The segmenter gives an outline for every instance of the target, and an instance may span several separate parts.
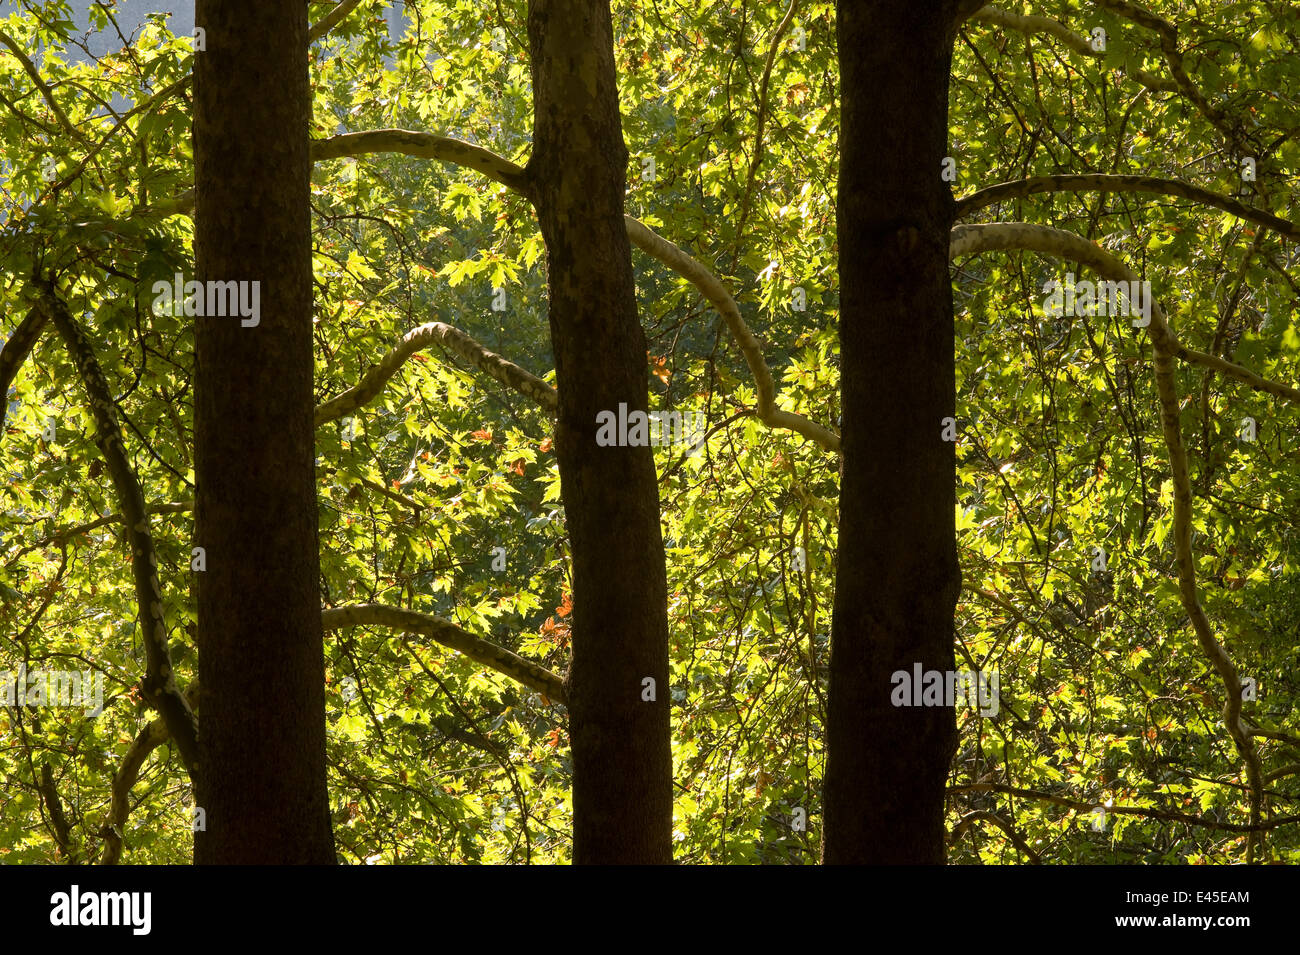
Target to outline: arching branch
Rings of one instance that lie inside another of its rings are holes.
[[[1011,841],[1029,860],[1031,864],[1041,864],[1041,859],[1010,821],[996,813],[984,810],[975,810],[964,815],[953,828],[949,836],[949,842],[955,844],[967,830],[973,827],[976,822],[985,821],[990,822],[1003,832]]]
[[[1073,31],[1063,23],[1046,17],[1013,13],[989,4],[975,12],[969,19],[1017,31],[1027,36],[1048,35],[1059,41],[1076,55],[1096,59],[1104,57],[1104,52],[1093,49],[1089,39]],[[1148,88],[1166,92],[1180,92],[1180,86],[1172,80],[1156,76],[1144,70],[1138,70],[1132,74],[1133,78]]]
[[[43,762],[36,788],[42,798],[49,816],[52,833],[60,854],[71,864],[79,864],[81,854],[74,845],[71,826],[55,783],[53,771],[49,762]]]
[[[317,407],[314,420],[317,426],[344,416],[369,402],[382,390],[385,384],[412,355],[434,344],[445,346],[493,378],[531,399],[552,415],[557,411],[557,401],[554,389],[544,381],[511,362],[490,351],[460,330],[440,322],[433,322],[418,327],[405,334],[399,344],[367,371],[356,385]]]
[[[625,226],[632,243],[690,281],[719,312],[738,344],[754,376],[758,403],[757,416],[769,427],[791,430],[813,441],[826,450],[839,453],[840,437],[832,431],[801,415],[775,408],[775,384],[762,354],[762,346],[745,324],[735,300],[719,279],[700,263],[673,243],[659,236],[635,218],[625,215]]]
[[[0,31],[0,42],[14,55],[48,104],[62,127],[76,140],[83,145],[90,146],[89,140],[72,122],[56,101],[51,88],[44,80],[32,61],[17,42],[5,32]]]
[[[124,842],[124,831],[130,811],[130,795],[148,755],[170,738],[165,721],[161,717],[153,720],[140,731],[130,746],[112,780],[109,813],[99,833],[104,842],[103,856],[99,860],[100,864],[113,865],[120,861]],[[189,684],[184,695],[191,708],[198,708],[198,679]]]
[[[545,668],[506,649],[474,636],[444,618],[397,607],[371,603],[327,609],[322,612],[322,626],[328,631],[353,626],[378,626],[426,636],[443,645],[458,651],[470,659],[499,672],[561,704],[568,703],[563,679]]]
[[[1241,718],[1241,680],[1233,662],[1215,636],[1213,627],[1199,600],[1191,542],[1192,518],[1192,494],[1186,455],[1181,432],[1175,361],[1180,346],[1158,302],[1152,299],[1148,332],[1153,348],[1153,362],[1174,494],[1174,522],[1172,532],[1181,602],[1190,619],[1200,648],[1220,677],[1226,694],[1222,713],[1228,731],[1246,767],[1249,784],[1251,833],[1259,828],[1264,788],[1262,765],[1254,740]],[[1138,275],[1114,255],[1082,237],[1058,229],[1022,223],[1000,224],[954,228],[950,248],[951,255],[998,250],[1024,249],[1084,263],[1108,281],[1139,282]],[[1250,836],[1247,855],[1252,856],[1257,837]]]
[[[15,555],[15,560],[26,554],[52,544],[63,544],[77,536],[111,524],[120,524],[126,522],[122,514],[117,511],[82,524],[59,528],[43,537],[37,538],[24,545]],[[146,505],[146,511],[150,514],[171,514],[187,512],[193,509],[193,500],[188,501],[163,503],[153,505]]]
[[[339,0],[333,10],[310,28],[308,37],[309,43],[313,43],[327,34],[340,23],[360,4],[363,0]]]
[[[39,308],[31,308],[0,349],[0,440],[3,440],[4,428],[8,405],[8,391],[22,366],[42,334],[46,324],[45,314]]]
[[[712,273],[688,254],[632,217],[624,216],[629,237],[634,244],[693,283],[718,310],[737,341],[755,378],[759,419],[770,427],[789,429],[815,442],[826,450],[839,452],[839,435],[803,416],[775,408],[775,384],[763,358],[760,344],[747,327],[732,296]],[[488,150],[452,138],[404,130],[376,130],[367,132],[346,134],[313,144],[313,158],[317,160],[375,152],[397,152],[455,163],[473,168],[530,198],[531,190],[525,170]]]
[[[102,453],[118,497],[129,547],[137,601],[138,619],[146,652],[146,672],[141,682],[141,696],[160,713],[176,743],[191,780],[197,775],[197,725],[192,712],[177,686],[168,649],[168,636],[157,569],[157,560],[141,486],[127,456],[113,405],[111,390],[86,336],[51,283],[40,285],[37,306],[63,337],[73,364],[79,371],[96,425],[96,442]]]
[[[625,215],[625,225],[631,242],[693,283],[718,310],[738,344],[754,376],[758,400],[757,417],[769,427],[791,430],[837,454],[841,443],[838,434],[804,416],[775,408],[775,383],[762,354],[761,344],[745,324],[734,298],[717,277],[694,258],[634,218]],[[391,151],[470,167],[531,199],[532,191],[525,169],[486,149],[449,137],[396,128],[344,134],[312,143],[312,156],[315,161]],[[460,343],[454,330],[445,325],[444,344],[455,349],[463,345],[467,351],[457,352],[490,374],[542,403],[542,393],[526,380],[510,371],[511,380],[501,379],[491,367],[504,372],[509,363],[497,357],[480,366],[477,359],[489,354],[470,339]],[[171,214],[185,212],[192,206],[192,193],[184,193],[165,204],[159,203],[152,210],[167,209]],[[328,418],[317,417],[318,423],[348,412],[331,410]],[[391,376],[392,370],[377,383]]]
[[[1223,112],[1212,105],[1191,79],[1184,65],[1183,54],[1178,43],[1177,28],[1173,23],[1158,16],[1140,5],[1123,0],[1092,0],[1097,5],[1156,33],[1167,65],[1174,80],[1182,94],[1188,98],[1207,121],[1230,143],[1236,140],[1234,132],[1229,126]]]
[[[542,666],[494,644],[476,637],[441,617],[381,604],[360,604],[322,610],[322,625],[325,632],[353,626],[374,626],[425,636],[540,693],[555,703],[568,705],[563,679]],[[114,776],[109,814],[99,834],[104,840],[103,864],[115,864],[120,861],[123,844],[123,834],[130,809],[130,793],[149,754],[172,737],[166,721],[160,717],[146,725],[135,738]],[[184,694],[189,706],[199,706],[199,683],[195,679]]]
[[[399,153],[420,158],[440,160],[473,169],[527,197],[531,195],[531,187],[524,168],[486,149],[453,137],[401,129],[379,129],[345,134],[311,142],[311,154],[314,162],[375,153]]]
[[[1065,192],[1144,193],[1166,195],[1184,198],[1216,208],[1271,230],[1294,241],[1300,241],[1300,226],[1266,211],[1245,204],[1235,199],[1181,181],[1138,175],[1087,174],[1083,175],[1060,175],[1035,177],[988,186],[957,200],[956,215],[961,219],[981,208],[1007,200],[1040,193]]]
[[[1186,824],[1212,830],[1249,833],[1265,831],[1300,822],[1300,815],[1277,817],[1265,823],[1247,824],[1224,822],[1210,818],[1150,807],[1115,805],[1104,808],[1107,814],[1126,815],[1153,820]],[[951,795],[970,793],[997,793],[1041,801],[1076,811],[1088,812],[1098,807],[1098,803],[1078,800],[1053,794],[995,783],[975,783],[962,785],[949,786],[947,791]]]
[[[951,233],[950,252],[951,257],[987,251],[1029,250],[1076,260],[1088,265],[1109,278],[1105,271],[1117,264],[1126,269],[1116,258],[1098,246],[1073,234],[1048,227],[1017,222],[955,226]],[[1150,331],[1172,355],[1217,371],[1242,382],[1259,391],[1292,401],[1300,402],[1300,389],[1264,378],[1248,369],[1224,359],[1189,348],[1176,338],[1166,324],[1163,311],[1155,304]]]
[[[791,0],[789,9],[772,34],[760,83],[754,145],[739,213],[735,221],[736,238],[738,242],[743,240],[744,230],[750,210],[754,187],[765,149],[764,135],[768,111],[768,94],[772,70],[783,40],[799,8],[800,0]]]

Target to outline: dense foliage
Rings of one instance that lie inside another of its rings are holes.
[[[954,862],[1229,862],[1245,860],[1250,799],[1243,759],[1223,727],[1223,689],[1194,637],[1175,577],[1169,466],[1146,337],[1123,316],[1047,314],[1043,283],[1079,266],[1016,252],[956,259],[961,598],[958,661],[1000,675],[997,713],[958,708],[961,744],[950,775]],[[654,405],[708,415],[706,444],[657,450],[670,599],[677,859],[695,862],[815,862],[838,491],[837,456],[754,418],[755,383],[726,327],[694,286],[634,250]],[[187,317],[154,305],[153,283],[192,272],[192,220],[164,205],[193,184],[188,105],[192,43],[156,15],[116,54],[77,57],[79,30],[66,2],[24,2],[0,27],[31,55],[74,137],[17,57],[0,49],[0,335],[10,335],[28,310],[23,287],[35,268],[57,273],[109,379],[153,520],[174,657],[184,683],[193,676],[191,330]],[[627,211],[715,269],[761,341],[784,408],[837,425],[835,225],[837,86],[832,3],[658,2],[614,5],[628,167]],[[438,615],[563,675],[571,604],[558,477],[546,411],[446,351],[418,352],[366,407],[318,429],[323,606],[376,602]],[[972,18],[958,33],[949,118],[958,198],[993,183],[1065,173],[1137,174],[1184,181],[1284,216],[1300,165],[1295,74],[1300,14],[1289,2],[1159,3],[1209,114],[1176,81],[1158,34],[1103,4],[1056,0],[1024,10],[1108,40],[1094,56],[1053,37]],[[105,710],[6,707],[0,717],[0,853],[13,863],[99,858],[115,770],[150,715],[134,690],[143,668],[128,561],[77,369],[49,331],[14,378],[0,451],[0,669],[95,670],[106,676]],[[565,711],[553,701],[419,635],[356,626],[327,632],[330,784],[338,851],[346,862],[565,862],[570,812]],[[542,239],[524,200],[473,170],[398,154],[318,161],[314,177],[318,399],[350,389],[409,329],[440,320],[552,383]],[[1258,690],[1245,704],[1266,774],[1265,820],[1296,813],[1300,642],[1300,437],[1294,405],[1187,362],[1177,373],[1195,502],[1193,548],[1201,599],[1225,649]],[[1167,195],[1081,191],[1026,196],[970,212],[969,220],[1047,223],[1099,242],[1148,280],[1183,342],[1283,383],[1300,382],[1295,251],[1285,236],[1204,204]],[[365,2],[313,49],[314,138],[391,126],[452,135],[524,165],[532,116],[522,2],[408,0],[401,36]],[[152,755],[132,793],[125,861],[185,863],[191,854],[189,785],[166,746]],[[1300,860],[1295,823],[1268,829],[1258,859]],[[113,31],[112,3],[91,6],[91,27]]]

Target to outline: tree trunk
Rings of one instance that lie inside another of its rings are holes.
[[[841,303],[842,473],[837,580],[833,614],[824,793],[824,863],[942,863],[945,858],[944,802],[946,778],[957,741],[952,706],[892,706],[893,672],[954,669],[953,620],[960,582],[955,540],[955,444],[941,439],[941,419],[955,415],[954,333],[948,255],[953,200],[940,171],[947,144],[947,91],[951,60],[953,4],[918,0],[841,1],[836,7],[842,96],[840,178],[837,204]]]
[[[205,548],[206,570],[196,572],[200,685],[200,780],[197,803],[206,813],[205,829],[195,834],[196,863],[334,863],[326,784],[324,678],[314,457],[312,304],[308,129],[307,4],[258,0],[197,0],[196,23],[206,31],[206,50],[195,55],[196,279],[260,283],[244,287],[250,306],[257,289],[260,315],[196,316],[196,547]]]
[[[573,559],[574,616],[569,687],[570,730],[573,756],[574,863],[671,863],[672,796],[665,571],[655,468],[650,447],[607,447],[596,444],[598,411],[648,409],[646,347],[639,321],[623,208],[628,154],[621,131],[608,0],[531,0],[528,21],[535,103],[534,149],[528,170],[548,254],[550,319],[559,403],[556,444]]]

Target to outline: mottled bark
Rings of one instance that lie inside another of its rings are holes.
[[[534,152],[527,169],[548,254],[550,319],[559,398],[556,445],[573,559],[574,611],[568,697],[573,758],[574,858],[575,863],[667,863],[671,861],[672,796],[665,571],[655,470],[650,447],[604,447],[596,445],[597,413],[626,403],[629,409],[648,409],[646,347],[638,316],[623,205],[628,154],[621,131],[608,0],[531,0],[528,22],[535,104]],[[654,680],[654,701],[647,700],[646,679]]]
[[[206,30],[206,50],[195,57],[196,279],[260,283],[260,311],[255,326],[235,317],[196,317],[196,545],[206,549],[206,571],[196,573],[200,678],[205,691],[200,726],[200,783],[197,804],[206,811],[206,830],[196,833],[195,860],[200,863],[334,863],[326,788],[323,644],[320,611],[314,433],[308,134],[307,5],[237,0],[197,0],[196,24]]]
[[[112,389],[104,375],[87,336],[51,283],[41,286],[42,290],[37,306],[59,332],[80,375],[96,425],[95,442],[102,454],[121,510],[125,539],[131,550],[131,564],[141,637],[146,653],[146,671],[140,685],[141,697],[159,712],[176,740],[183,764],[193,780],[198,758],[195,718],[176,683],[168,645],[169,635],[151,527],[141,485],[131,464],[116,415]]]
[[[955,444],[941,439],[941,419],[955,415],[954,331],[947,250],[954,203],[940,172],[947,141],[947,94],[955,4],[933,0],[842,0],[837,15],[842,100],[838,232],[841,287],[842,477],[837,580],[833,615],[824,793],[823,860],[828,863],[942,863],[944,859],[944,788],[957,737],[952,706],[895,707],[890,703],[894,671],[954,669],[954,613],[960,582],[955,539]]]

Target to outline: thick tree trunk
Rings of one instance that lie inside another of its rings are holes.
[[[953,708],[892,706],[893,672],[954,669],[953,618],[960,582],[955,540],[955,445],[941,439],[941,419],[955,415],[954,334],[947,247],[953,201],[940,172],[947,141],[947,94],[951,57],[952,4],[930,0],[842,0],[837,7],[842,103],[838,220],[842,366],[842,477],[837,580],[832,629],[825,785],[823,860],[827,863],[943,863],[945,783],[956,740]]]
[[[197,863],[335,863],[326,787],[324,685],[314,456],[311,252],[309,194],[307,4],[258,0],[197,0],[196,24],[206,30],[206,51],[195,54],[196,279],[258,283],[260,315],[196,318],[196,541],[206,552],[206,571],[196,572],[200,684],[200,780],[197,804],[206,811],[206,829],[195,834]]]
[[[628,154],[621,131],[608,0],[531,0],[528,20],[535,102],[534,150],[528,170],[548,255],[551,326],[559,399],[556,445],[573,559],[574,614],[569,699],[573,759],[574,863],[670,863],[672,798],[665,570],[655,469],[650,447],[604,447],[596,444],[598,412],[648,408],[646,346],[639,322],[623,207]]]

